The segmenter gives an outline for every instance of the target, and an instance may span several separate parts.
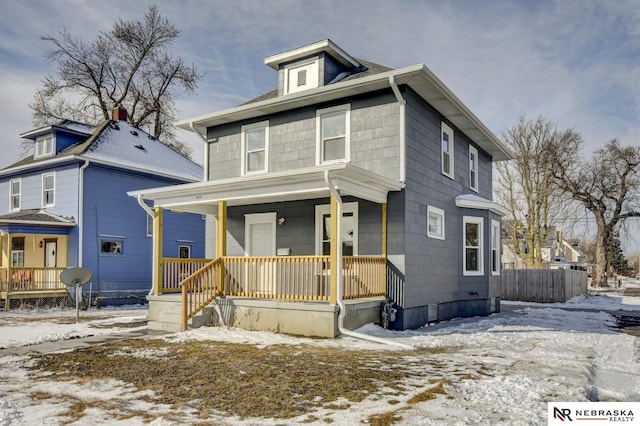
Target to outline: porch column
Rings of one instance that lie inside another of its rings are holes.
[[[12,289],[12,264],[13,260],[12,255],[12,235],[8,233],[7,240],[8,243],[7,250],[8,255],[7,260],[7,268],[6,291],[5,310],[7,313],[10,309],[10,293]]]
[[[329,261],[330,271],[330,294],[329,300],[331,304],[337,304],[338,272],[338,244],[340,243],[337,232],[338,230],[338,202],[332,194],[330,205],[330,257]]]
[[[154,207],[153,232],[153,291],[154,295],[160,294],[163,277],[163,209],[160,207]]]
[[[216,223],[216,257],[220,258],[226,256],[227,214],[227,201],[218,201],[218,211]],[[226,273],[224,263],[223,261],[221,264],[219,280],[221,293],[224,295],[226,290],[225,287],[225,277]]]
[[[387,256],[387,203],[381,203],[382,212],[381,210],[382,234],[382,242],[381,253],[386,260]]]

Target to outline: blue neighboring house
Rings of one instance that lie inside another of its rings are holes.
[[[126,109],[115,107],[112,119],[95,127],[67,120],[23,133],[22,138],[33,141],[34,154],[0,170],[0,280],[2,297],[5,301],[22,292],[22,297],[31,290],[37,290],[43,296],[66,290],[59,280],[59,274],[64,268],[79,266],[91,269],[93,280],[82,289],[94,302],[111,303],[143,302],[151,287],[152,273],[153,217],[140,206],[138,201],[127,196],[127,191],[154,186],[176,185],[200,181],[204,175],[201,167],[143,131],[128,124]],[[163,255],[169,258],[190,257],[204,258],[204,238],[205,222],[201,214],[176,214],[164,211]]]

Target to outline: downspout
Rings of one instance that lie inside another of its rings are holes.
[[[389,75],[389,83],[399,104],[399,119],[400,159],[400,182],[404,185],[406,182],[406,126],[405,122],[406,116],[406,101],[403,97],[395,80],[393,75]]]
[[[342,299],[344,284],[344,277],[342,271],[343,267],[342,248],[341,228],[343,205],[343,200],[334,186],[329,177],[329,170],[324,170],[324,179],[332,196],[336,199],[337,205],[337,212],[338,216],[336,233],[339,239],[337,245],[337,265],[334,265],[338,271],[337,276],[337,302],[339,307],[338,324],[338,329],[341,334],[347,335],[356,338],[384,344],[396,346],[407,349],[414,349],[413,346],[389,340],[352,331],[344,328],[344,319],[346,312],[346,308]]]
[[[78,227],[78,236],[79,240],[78,245],[78,267],[83,267],[83,249],[84,225],[83,221],[84,215],[84,171],[90,164],[89,160],[85,160],[84,164],[79,168],[79,196]]]
[[[142,194],[138,194],[137,199],[138,203],[148,215],[155,219],[155,214],[153,210],[146,204],[142,198]],[[149,296],[153,295],[154,285],[156,281],[156,276],[155,278],[156,273],[155,266],[152,271],[152,284],[150,289]],[[158,237],[154,234],[151,241],[156,241],[154,240]],[[152,246],[155,247],[155,243],[152,242]]]
[[[203,180],[206,181],[209,179],[209,143],[206,137],[202,135],[199,131],[197,131],[192,121],[189,124],[190,129],[203,141],[204,145],[204,162],[203,167],[204,173]]]

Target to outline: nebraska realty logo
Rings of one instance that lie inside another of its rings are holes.
[[[623,423],[626,425],[640,425],[640,402],[553,402],[548,404],[548,425],[566,425],[571,423],[575,424],[604,425],[619,424]]]

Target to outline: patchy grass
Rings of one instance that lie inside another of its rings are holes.
[[[370,396],[379,398],[391,392],[398,395],[409,395],[429,381],[429,369],[422,368],[431,362],[439,370],[439,363],[435,357],[452,349],[448,348],[393,353],[359,350],[355,351],[309,346],[294,346],[278,345],[261,348],[252,345],[215,342],[173,343],[157,339],[148,339],[114,343],[82,349],[69,353],[58,353],[35,356],[32,370],[47,372],[46,380],[74,380],[80,382],[107,379],[116,379],[142,390],[154,390],[153,403],[166,404],[174,409],[191,408],[196,410],[200,418],[207,418],[212,413],[237,416],[243,419],[256,417],[282,419],[312,414],[316,409],[344,410]],[[372,424],[388,424],[398,418],[398,412],[383,415]],[[69,408],[79,417],[92,402],[86,401]],[[167,354],[162,357],[147,358],[135,356],[136,351]],[[405,383],[409,377],[422,383],[411,387]],[[444,393],[436,385],[430,393]],[[413,396],[424,401],[427,395]]]

